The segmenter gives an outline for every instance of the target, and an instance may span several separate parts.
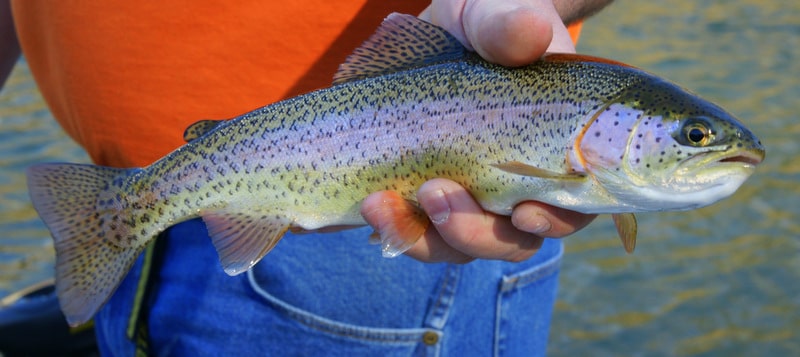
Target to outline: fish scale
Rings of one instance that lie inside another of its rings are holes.
[[[608,60],[576,55],[550,55],[524,68],[507,68],[491,64],[466,50],[446,31],[412,16],[393,14],[342,66],[331,87],[276,103],[227,121],[201,121],[184,131],[187,144],[145,168],[120,169],[71,164],[43,164],[28,169],[28,183],[33,204],[53,235],[57,254],[56,287],[62,309],[71,325],[87,321],[110,296],[145,245],[170,226],[195,217],[203,218],[226,273],[237,274],[249,269],[274,247],[286,231],[313,231],[365,225],[359,210],[363,200],[371,193],[386,190],[395,192],[394,204],[387,208],[392,221],[381,231],[382,252],[393,257],[411,247],[429,223],[416,203],[416,191],[424,181],[443,176],[464,186],[484,209],[505,216],[521,201],[534,200],[585,213],[612,213],[626,251],[634,250],[636,234],[635,212],[689,209],[710,204],[732,194],[764,157],[764,150],[754,135],[729,114],[679,87],[640,70]]]

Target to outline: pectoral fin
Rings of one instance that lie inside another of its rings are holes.
[[[559,173],[543,169],[517,161],[510,161],[508,162],[495,164],[491,164],[491,166],[510,173],[526,176],[543,178],[547,179],[568,180],[572,181],[585,179],[586,175],[579,173]]]
[[[613,214],[612,217],[625,250],[628,254],[633,253],[636,243],[637,229],[637,222],[634,213],[621,213],[619,214]]]

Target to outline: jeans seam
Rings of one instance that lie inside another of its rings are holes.
[[[435,329],[443,330],[448,318],[449,312],[455,298],[461,267],[452,264],[448,264],[440,289],[434,304],[425,320],[425,325]]]
[[[547,260],[537,265],[522,271],[509,275],[503,275],[499,285],[496,299],[494,333],[493,356],[500,356],[503,341],[501,325],[504,319],[502,315],[503,302],[503,298],[505,294],[511,291],[522,288],[530,284],[548,277],[557,274],[564,251],[563,244],[559,244],[558,252]]]
[[[509,275],[505,275],[502,277],[500,293],[503,293],[520,288],[550,276],[558,271],[563,254],[563,245],[559,245],[559,249],[557,253],[542,263],[526,270]]]
[[[290,317],[295,321],[309,328],[329,334],[367,341],[392,343],[413,344],[419,344],[424,333],[431,330],[427,328],[412,328],[404,329],[369,327],[350,324],[329,319],[295,307],[283,301],[272,295],[262,288],[257,283],[252,269],[247,272],[249,284],[253,290],[275,308],[281,311]]]

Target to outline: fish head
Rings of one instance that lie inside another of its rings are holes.
[[[632,87],[596,113],[576,145],[584,169],[619,202],[635,211],[686,210],[709,205],[734,193],[765,157],[765,149],[757,137],[739,121],[721,108],[692,94],[669,82],[654,77]]]

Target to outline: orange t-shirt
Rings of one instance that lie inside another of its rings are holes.
[[[234,1],[151,1],[107,0],[90,2],[35,0],[14,0],[12,9],[23,52],[46,102],[67,133],[83,147],[97,164],[124,167],[147,165],[183,144],[182,131],[190,124],[202,119],[227,119],[276,101],[329,85],[337,67],[355,47],[361,44],[390,12],[420,13],[428,1],[388,0],[361,0],[341,1],[319,0],[285,1],[244,0]]]

